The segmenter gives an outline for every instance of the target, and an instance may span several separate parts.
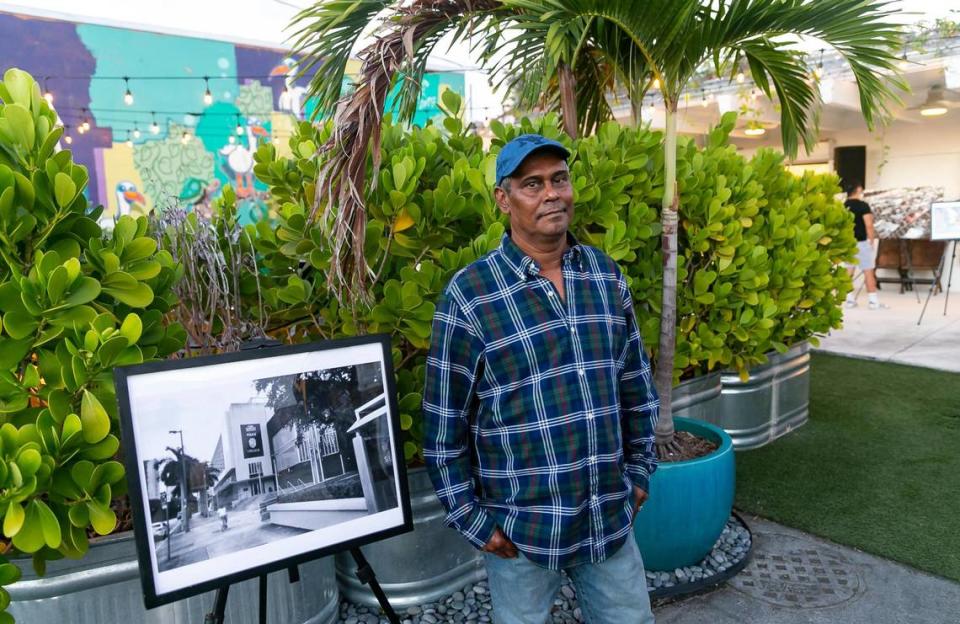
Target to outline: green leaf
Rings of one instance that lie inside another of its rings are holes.
[[[139,237],[125,245],[121,254],[121,259],[124,264],[135,262],[142,259],[150,257],[157,250],[157,244],[154,239],[147,237]]]
[[[112,296],[120,302],[135,308],[145,308],[153,302],[154,294],[151,288],[147,285],[139,282],[134,289],[122,289],[103,287],[103,291]]]
[[[121,335],[115,335],[102,344],[97,353],[98,358],[103,368],[109,368],[113,366],[119,356],[129,345],[128,339]]]
[[[13,538],[13,543],[16,548],[25,553],[32,553],[41,549],[45,545],[45,540],[42,522],[40,518],[40,512],[37,505],[38,501],[35,499],[29,503],[25,512],[25,517],[21,528]]]
[[[99,400],[89,390],[84,390],[81,403],[81,418],[84,441],[90,444],[94,444],[104,439],[110,433],[110,422],[109,417]]]
[[[87,506],[91,524],[96,532],[100,535],[106,535],[112,532],[116,526],[116,516],[112,509],[94,500],[87,502]]]
[[[75,183],[70,176],[61,172],[56,174],[54,183],[55,199],[60,207],[67,207],[73,200],[76,196],[77,192],[77,188]]]
[[[126,316],[120,328],[120,334],[126,338],[130,345],[136,344],[140,338],[143,330],[143,324],[139,316],[135,313],[131,313]]]
[[[8,339],[0,337],[0,369],[4,369],[9,370],[15,368],[26,356],[33,342],[32,338],[25,338],[20,340],[12,339]]]
[[[91,488],[91,479],[94,469],[94,465],[91,461],[80,460],[73,465],[70,470],[71,477],[76,485],[84,491],[90,492]]]
[[[62,539],[59,521],[51,509],[40,499],[34,499],[37,508],[44,541],[49,548],[57,548],[60,546]]]
[[[92,301],[98,297],[101,291],[101,285],[96,279],[86,276],[78,278],[71,287],[68,295],[64,301],[64,304],[72,306],[78,306]]]
[[[89,512],[86,504],[82,503],[70,505],[68,513],[68,519],[73,526],[80,528],[86,528],[89,523]]]
[[[9,563],[2,563],[0,566],[0,585],[9,585],[18,581],[21,577],[21,571],[16,565]]]
[[[18,311],[14,310],[6,313],[3,318],[3,324],[8,335],[16,340],[20,340],[34,335],[40,322],[32,315],[24,311]]]
[[[88,447],[79,453],[86,459],[95,460],[102,460],[114,457],[119,449],[119,439],[115,436],[111,434],[98,443]]]
[[[28,448],[21,451],[17,456],[17,464],[20,469],[21,473],[24,478],[28,478],[34,476],[41,465],[42,459],[40,453],[36,450],[32,448]]]
[[[25,518],[25,513],[23,507],[17,502],[11,501],[7,507],[6,513],[4,517],[3,528],[4,535],[9,538],[15,536],[22,528]]]
[[[47,285],[47,294],[51,305],[57,305],[63,295],[66,288],[70,282],[69,273],[65,266],[59,266],[52,272],[48,278]]]
[[[32,151],[36,136],[36,127],[31,113],[27,107],[30,104],[24,105],[17,103],[9,103],[1,110],[3,114],[7,119],[17,141],[24,149]]]

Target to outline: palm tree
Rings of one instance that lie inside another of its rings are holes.
[[[794,36],[816,37],[845,58],[857,82],[862,115],[870,128],[888,114],[888,103],[905,84],[895,75],[900,29],[887,20],[892,13],[886,0],[420,0],[414,1],[343,0],[319,3],[299,15],[298,50],[312,58],[303,67],[313,69],[322,61],[327,64],[311,81],[311,94],[319,97],[324,110],[333,110],[338,101],[343,72],[352,48],[371,19],[390,9],[376,41],[362,52],[363,67],[357,89],[339,105],[326,159],[321,164],[314,217],[322,207],[326,219],[333,219],[334,264],[330,284],[339,295],[362,294],[367,271],[362,248],[365,223],[361,192],[366,173],[367,149],[373,147],[374,170],[378,167],[380,119],[387,92],[399,74],[401,120],[412,118],[427,56],[446,32],[478,34],[485,42],[482,59],[496,70],[507,73],[507,85],[529,85],[519,91],[526,97],[553,87],[557,94],[548,101],[561,104],[568,132],[575,114],[578,128],[588,129],[611,112],[600,102],[614,83],[624,86],[635,111],[652,84],[658,84],[665,103],[665,183],[661,213],[664,268],[660,334],[654,380],[661,399],[661,416],[656,432],[660,454],[675,451],[670,397],[673,385],[676,319],[678,197],[676,181],[677,113],[681,95],[701,69],[711,61],[717,73],[733,76],[743,68],[767,97],[776,96],[781,112],[781,134],[785,152],[795,156],[801,139],[808,150],[815,139],[817,87],[794,44]],[[341,263],[349,251],[353,276],[349,285]],[[496,50],[507,50],[496,60]]]

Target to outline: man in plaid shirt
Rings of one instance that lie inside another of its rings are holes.
[[[564,145],[539,135],[523,135],[507,143],[498,155],[495,199],[500,209],[510,217],[510,229],[497,249],[456,274],[443,293],[435,314],[424,396],[426,464],[439,498],[448,512],[447,522],[484,553],[497,624],[544,624],[565,570],[574,582],[584,617],[592,624],[644,624],[653,622],[641,557],[632,534],[632,519],[647,496],[649,478],[656,468],[653,432],[659,407],[626,281],[614,262],[601,251],[578,243],[568,231],[573,215],[573,192]]]

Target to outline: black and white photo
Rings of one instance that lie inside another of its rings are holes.
[[[290,348],[275,348],[256,353],[204,358],[204,366],[190,360],[132,367],[118,375],[118,396],[136,461],[127,460],[128,476],[143,518],[145,550],[140,559],[149,557],[150,579],[144,584],[147,597],[163,603],[163,597],[256,569],[402,527],[407,523],[394,410],[382,341],[290,353]]]

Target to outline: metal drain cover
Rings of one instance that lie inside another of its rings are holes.
[[[755,546],[751,561],[744,570],[731,580],[732,586],[747,595],[774,605],[799,609],[828,607],[852,600],[859,594],[864,585],[858,569],[839,553],[819,544],[787,535],[764,534]]]

